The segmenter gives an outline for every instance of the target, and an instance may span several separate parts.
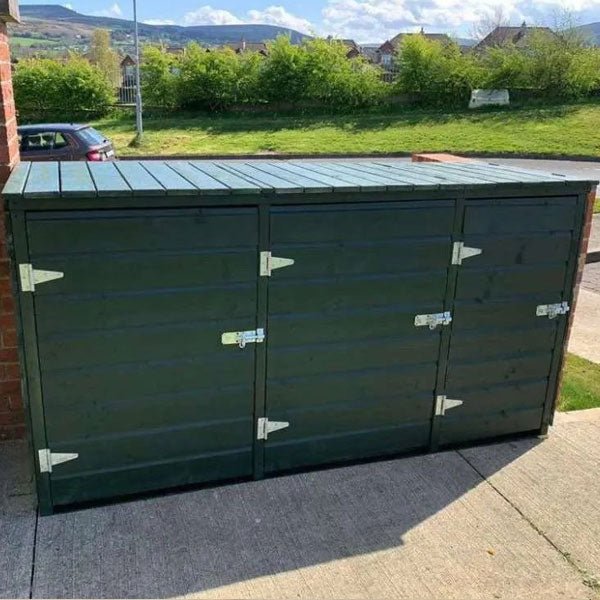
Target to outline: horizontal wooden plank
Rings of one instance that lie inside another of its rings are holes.
[[[301,243],[343,243],[390,240],[396,240],[412,237],[441,236],[449,240],[454,214],[453,204],[449,201],[446,206],[440,205],[419,208],[404,206],[400,203],[388,204],[364,205],[350,204],[343,207],[329,206],[294,209],[273,209],[271,213],[271,239],[273,245]]]
[[[28,228],[30,243],[30,254],[32,258],[56,255],[127,252],[131,251],[146,252],[150,250],[205,249],[228,247],[233,241],[234,247],[258,246],[258,221],[256,209],[220,209],[203,208],[171,213],[167,211],[127,212],[115,212],[99,211],[60,213],[57,219],[53,213],[42,213],[35,219],[28,219]]]
[[[194,357],[171,361],[162,361],[99,367],[74,370],[57,371],[46,375],[44,381],[44,397],[49,406],[60,397],[65,402],[71,402],[77,398],[85,398],[87,403],[102,403],[105,399],[128,394],[139,396],[155,393],[176,393],[195,388],[206,387],[208,381],[215,387],[222,385],[242,385],[254,379],[254,359],[252,349],[248,352],[240,352],[238,346],[221,346],[211,359]]]
[[[467,299],[483,300],[485,299],[508,298],[520,295],[549,292],[556,292],[560,293],[564,290],[566,264],[557,265],[523,266],[488,269],[480,269],[460,270],[457,282],[456,298],[460,300]]]
[[[290,340],[290,347],[277,347],[277,351],[269,353],[267,377],[276,379],[281,378],[333,373],[337,372],[390,367],[398,365],[416,365],[436,360],[439,352],[439,340],[435,337],[424,337],[419,336],[406,339],[388,338],[371,339],[349,342],[327,343],[308,345],[293,345],[294,340]]]
[[[257,258],[254,252],[242,248],[212,252],[200,251],[189,253],[179,251],[168,253],[149,252],[145,253],[110,254],[41,258],[36,261],[36,268],[65,272],[64,278],[36,287],[36,297],[59,294],[77,294],[125,292],[147,292],[160,289],[167,290],[179,288],[198,288],[202,286],[217,288],[223,284],[230,287],[240,283],[255,282],[257,275]]]
[[[369,338],[396,336],[405,337],[413,335],[422,339],[432,338],[438,340],[440,333],[439,329],[432,331],[425,327],[415,328],[414,323],[415,311],[410,307],[393,306],[386,307],[365,307],[358,309],[325,314],[321,311],[304,313],[294,313],[278,315],[270,313],[268,326],[269,348],[286,347],[292,344],[313,344],[327,340],[331,342],[358,340]],[[441,304],[423,304],[420,309],[426,312],[440,312]]]
[[[504,359],[500,361],[495,359],[489,360],[477,360],[462,363],[457,361],[453,361],[452,368],[448,370],[447,387],[454,394],[458,390],[492,385],[505,382],[530,380],[547,378],[550,371],[550,363],[552,355],[551,348],[546,351],[521,357]]]
[[[234,451],[190,457],[168,461],[160,460],[123,469],[100,472],[94,471],[77,476],[61,477],[54,473],[52,484],[52,497],[55,504],[66,505],[78,502],[118,497],[119,496],[206,482],[220,481],[242,477],[250,477],[253,466],[251,446]]]
[[[345,244],[327,243],[315,245],[285,244],[272,245],[273,255],[291,258],[295,261],[293,265],[277,271],[277,281],[362,274],[397,274],[410,271],[445,269],[450,263],[452,246],[448,239],[430,238],[412,238],[407,240],[387,240],[379,242],[370,242]]]
[[[53,407],[46,416],[46,431],[50,439],[59,440],[96,436],[109,432],[115,434],[162,428],[167,429],[195,422],[210,421],[216,418],[228,420],[242,417],[252,411],[253,395],[253,382],[249,382],[245,385],[191,388],[183,391],[141,395],[125,393],[105,398],[102,402],[90,403],[81,411],[81,399],[68,400],[61,397],[54,399]]]
[[[479,440],[490,440],[500,436],[513,435],[520,433],[540,431],[543,407],[530,409],[520,409],[513,411],[501,411],[480,416],[466,417],[445,417],[443,426],[440,435],[440,445],[462,444]]]
[[[77,331],[61,332],[40,336],[39,352],[43,372],[50,372],[60,369],[79,369],[89,367],[139,363],[147,361],[167,361],[204,356],[209,358],[216,352],[221,352],[221,334],[226,330],[238,331],[251,328],[255,320],[251,317],[238,318],[223,314],[220,320],[202,320],[203,312],[197,321],[186,320],[181,322],[110,329],[103,327],[102,318],[86,323],[88,328]],[[56,319],[72,328],[76,324],[69,321],[69,311],[63,309]],[[178,318],[180,307],[174,303],[172,314],[165,314],[165,318]]]
[[[302,281],[271,281],[269,293],[270,313],[277,314],[312,312],[335,312],[360,308],[390,305],[402,305],[415,307],[415,314],[424,303],[436,303],[443,304],[447,274],[446,269],[421,273],[408,273],[401,275],[392,275],[314,279]]]
[[[120,328],[190,322],[225,318],[232,323],[236,319],[247,320],[250,325],[243,327],[244,330],[254,328],[256,305],[256,285],[252,283],[243,285],[210,289],[190,288],[192,289],[168,290],[158,289],[152,292],[106,294],[101,292],[96,294],[64,296],[58,295],[37,297],[36,303],[38,335],[44,336],[53,334],[94,330],[100,335],[103,330]]]
[[[520,205],[507,205],[500,203],[488,206],[466,206],[463,230],[467,235],[477,234],[481,235],[490,234],[532,232],[548,232],[571,231],[575,228],[576,208],[576,202],[574,198],[570,200],[566,198],[563,203],[549,202],[545,203],[543,199],[524,202]]]
[[[304,440],[292,441],[288,443],[277,440],[274,435],[267,443],[265,455],[265,472],[276,472],[324,464],[342,463],[358,459],[362,460],[373,457],[390,456],[423,448],[429,444],[430,422],[421,422],[375,429],[368,431],[356,431],[344,434],[305,438]]]
[[[63,196],[84,197],[93,197],[97,195],[97,191],[90,173],[86,162],[62,162],[60,165],[60,174],[61,192]]]
[[[272,413],[277,415],[279,411],[293,410],[299,407],[319,406],[325,403],[334,404],[352,403],[369,398],[374,402],[381,398],[400,397],[407,394],[411,396],[420,392],[433,393],[436,381],[437,361],[427,364],[400,366],[389,368],[362,370],[350,372],[277,379],[270,378],[267,390],[267,405]]]
[[[225,172],[217,167],[210,168],[209,166],[202,163],[196,163],[184,161],[169,161],[168,166],[179,175],[192,184],[199,193],[223,194],[227,194],[231,193],[231,188],[223,180],[224,177],[216,178]],[[202,164],[205,169],[201,169]]]

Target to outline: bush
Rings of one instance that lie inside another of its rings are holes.
[[[396,85],[400,93],[414,94],[421,103],[432,105],[453,104],[459,103],[463,105],[467,103],[474,83],[479,75],[478,67],[472,56],[463,55],[456,43],[443,44],[437,41],[429,40],[420,34],[405,36],[397,52],[396,61],[399,71]]]
[[[279,36],[276,40],[268,45],[268,54],[261,68],[259,83],[262,97],[267,101],[285,102],[300,102],[305,96],[305,91],[308,84],[306,64],[306,50],[301,46],[292,44],[288,36]]]
[[[15,69],[13,80],[16,107],[21,118],[25,120],[48,118],[52,116],[71,121],[83,116],[95,118],[106,115],[114,98],[113,88],[103,73],[84,59],[79,57],[72,57],[64,63],[49,59],[31,59],[21,61]]]
[[[181,61],[180,74],[178,84],[178,102],[181,107],[188,109],[198,109],[221,110],[228,108],[237,102],[239,93],[238,82],[240,75],[240,59],[230,48],[207,51],[194,43],[187,46],[186,52]]]
[[[169,109],[177,107],[177,83],[178,63],[177,59],[160,48],[155,46],[146,46],[143,50],[140,73],[142,88],[142,93],[145,105],[154,108],[163,108]]]
[[[384,98],[387,91],[386,86],[381,80],[380,71],[360,58],[350,59],[346,57],[347,49],[341,42],[321,39],[315,39],[306,43],[302,49],[304,53],[305,85],[303,96],[308,100],[331,106],[345,108],[362,107],[379,104]]]

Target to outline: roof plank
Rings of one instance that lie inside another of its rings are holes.
[[[288,181],[298,186],[305,191],[313,193],[325,193],[334,191],[334,185],[325,184],[310,177],[303,173],[294,172],[284,169],[277,163],[262,161],[255,161],[248,164],[257,169],[271,175]]]
[[[197,191],[196,186],[173,169],[169,165],[163,161],[151,160],[140,161],[141,166],[153,176],[165,190],[168,195],[186,195],[191,191]]]
[[[289,161],[283,161],[277,163],[279,168],[288,172],[306,177],[330,187],[335,191],[341,192],[358,191],[361,187],[355,184],[346,183],[338,177],[315,172],[304,168],[304,163],[293,163]]]
[[[2,195],[6,197],[9,196],[19,196],[23,194],[31,166],[31,162],[22,162],[16,166],[16,167],[12,172],[8,181],[2,191]]]
[[[358,187],[360,191],[367,189],[374,191],[384,191],[388,188],[385,185],[370,183],[362,177],[355,175],[357,174],[343,173],[329,168],[330,162],[310,162],[309,161],[301,163],[307,170],[337,178],[346,184],[352,184]]]
[[[192,161],[190,164],[201,173],[218,182],[223,188],[227,188],[230,193],[242,194],[243,193],[260,193],[262,190],[262,186],[253,181],[251,181],[228,169],[226,164],[221,162],[207,161]]]
[[[132,195],[132,190],[115,166],[113,162],[89,162],[88,167],[99,196],[115,196]]]
[[[60,195],[60,186],[59,163],[55,162],[32,162],[23,195],[30,198],[35,197],[52,197]]]
[[[164,195],[166,189],[137,161],[118,161],[114,163],[117,169],[126,181],[134,195]]]
[[[195,164],[181,160],[176,161],[169,161],[167,164],[174,172],[182,177],[192,185],[200,193],[223,194],[227,194],[231,193],[231,189],[224,183],[218,180],[205,172],[198,169]]]
[[[74,161],[76,162],[60,162],[60,173],[61,195],[67,197],[71,196],[82,197],[93,197],[97,195],[97,191],[91,176],[86,162]]]

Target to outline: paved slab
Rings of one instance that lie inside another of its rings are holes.
[[[31,475],[22,443],[0,443],[0,598],[29,598],[36,519]]]
[[[600,214],[595,214],[592,219],[592,225],[591,234],[588,247],[588,252],[600,252]],[[600,190],[600,185],[598,189]]]
[[[568,350],[577,355],[600,364],[600,295],[581,286],[579,293],[574,317],[573,326],[570,335],[568,345]]]
[[[577,565],[590,584],[600,588],[600,409],[571,414],[566,418],[560,419],[546,441],[524,453],[520,443],[499,444],[485,448],[462,450],[461,454],[520,512],[531,522],[566,556]]]
[[[600,412],[585,411],[584,418],[560,417],[547,442],[531,439],[461,451],[395,460],[184,493],[76,511],[38,519],[31,597],[86,598],[132,597],[283,598],[497,598],[598,599],[593,586],[600,569],[600,482],[596,474],[600,453]],[[30,478],[20,475],[18,445],[0,445],[4,504],[0,566],[0,596],[27,598],[32,570],[35,518],[31,505]]]
[[[591,591],[571,565],[455,452],[446,453],[292,476],[86,510],[39,519],[33,597],[168,597],[179,595],[196,597],[285,598],[310,597],[333,598],[538,598],[592,598]],[[521,444],[521,452],[528,452],[538,442],[529,440]]]

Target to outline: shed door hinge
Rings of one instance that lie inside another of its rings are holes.
[[[296,263],[294,259],[279,257],[274,257],[270,251],[260,251],[259,268],[260,276],[265,276],[270,277],[273,270],[290,266]]]
[[[34,269],[30,263],[19,264],[19,272],[22,292],[33,292],[36,285],[50,281],[63,278],[64,274],[63,272],[53,271]]]
[[[424,314],[416,315],[414,320],[414,324],[416,327],[425,326],[429,326],[430,329],[433,330],[438,326],[445,326],[450,324],[452,321],[451,311],[441,312],[442,313]]]
[[[536,308],[536,316],[547,316],[549,319],[553,319],[560,315],[564,315],[570,311],[570,307],[567,301],[562,302],[553,304],[539,305]]]
[[[461,265],[463,260],[469,258],[482,254],[483,250],[479,248],[465,246],[464,242],[454,242],[453,246],[452,261],[452,265]]]
[[[444,416],[447,409],[448,410],[457,407],[463,404],[462,400],[453,399],[449,399],[446,395],[438,395],[436,398],[436,405],[435,416]]]
[[[264,342],[266,336],[264,328],[257,328],[259,329],[244,331],[224,332],[221,337],[221,343],[224,345],[237,345],[241,348],[243,348],[250,343],[260,343]]]
[[[54,453],[47,449],[43,449],[38,451],[40,471],[41,473],[52,472],[52,466],[71,461],[76,459],[80,456],[76,453]]]
[[[271,421],[267,418],[259,418],[257,425],[257,439],[262,440],[260,439],[267,440],[269,433],[289,427],[289,422],[281,421]]]

